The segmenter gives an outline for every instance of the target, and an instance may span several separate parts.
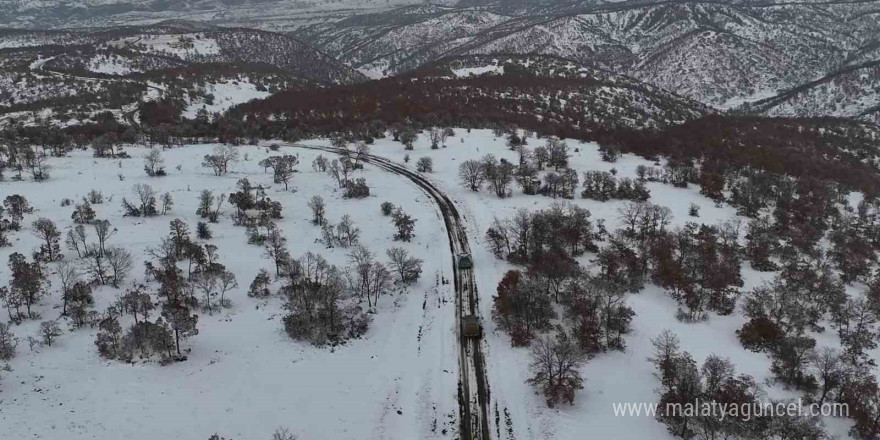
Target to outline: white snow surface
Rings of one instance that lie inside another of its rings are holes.
[[[257,90],[257,86],[246,79],[238,80],[227,79],[225,81],[212,84],[207,84],[204,89],[205,92],[214,95],[214,102],[210,105],[202,101],[191,102],[182,115],[187,118],[195,118],[200,109],[204,109],[209,113],[221,113],[238,104],[244,103],[252,100],[264,98],[270,95],[270,92]]]
[[[101,54],[102,55],[97,55],[90,59],[88,69],[93,72],[114,75],[125,75],[139,71],[131,66],[131,61],[125,58],[116,56],[109,56]]]
[[[95,329],[67,332],[54,345],[31,352],[25,344],[0,383],[0,438],[97,439],[206,438],[214,432],[237,439],[266,439],[276,426],[287,426],[301,438],[364,439],[457,439],[457,340],[454,334],[454,295],[451,285],[437,285],[437,276],[450,278],[452,268],[443,223],[429,199],[405,179],[367,166],[364,172],[374,194],[364,201],[343,200],[328,177],[308,167],[316,152],[284,146],[280,152],[302,156],[294,194],[273,185],[268,194],[284,204],[283,227],[294,257],[312,249],[339,266],[346,265],[345,249],[327,249],[316,241],[320,231],[310,223],[306,200],[318,193],[326,198],[331,222],[350,212],[363,232],[362,241],[380,257],[391,246],[392,226],[377,210],[381,201],[393,201],[418,219],[415,241],[405,246],[426,261],[422,280],[407,292],[383,298],[367,337],[329,351],[290,340],[281,329],[279,299],[260,302],[245,296],[246,287],[260,268],[272,266],[259,247],[247,245],[242,228],[233,227],[228,219],[213,227],[222,262],[235,272],[241,287],[232,294],[233,309],[199,319],[200,334],[186,344],[193,349],[187,361],[162,368],[154,363],[123,364],[99,358],[93,344]],[[665,329],[673,330],[698,363],[713,353],[732,359],[739,373],[752,375],[760,383],[770,377],[768,356],[742,349],[734,332],[746,321],[740,311],[691,324],[675,320],[677,304],[652,284],[627,299],[636,314],[632,333],[626,336],[627,351],[597,355],[582,368],[586,388],[577,393],[575,404],[549,409],[528,383],[529,350],[511,347],[509,337],[491,322],[492,297],[502,275],[515,267],[493,256],[482,238],[494,218],[509,218],[518,208],[544,209],[561,200],[523,194],[517,188],[510,199],[499,199],[487,192],[471,192],[458,183],[457,173],[460,162],[490,153],[515,162],[518,156],[490,131],[458,129],[445,148],[430,150],[427,136],[422,134],[411,152],[389,138],[376,140],[371,152],[401,162],[408,153],[411,169],[422,155],[433,157],[434,173],[426,175],[456,203],[466,224],[474,260],[485,334],[484,350],[491,393],[491,413],[498,407],[500,439],[672,439],[663,425],[649,416],[615,417],[612,403],[657,401],[658,382],[650,363],[651,339]],[[58,208],[61,197],[79,198],[92,188],[102,189],[114,201],[95,206],[100,218],[108,218],[120,231],[111,244],[129,247],[139,262],[167,231],[169,220],[178,216],[194,227],[197,197],[202,188],[230,193],[241,176],[266,185],[272,180],[256,163],[267,154],[261,147],[241,147],[251,160],[237,163],[229,176],[216,177],[198,165],[211,146],[190,146],[164,152],[170,176],[152,179],[143,174],[141,160],[99,160],[79,152],[66,159],[51,159],[55,168],[50,182],[2,182],[3,194],[23,193],[39,209],[25,223],[45,215],[67,229],[72,208]],[[671,208],[675,227],[690,221],[714,224],[737,218],[734,208],[716,205],[693,188],[682,189],[650,182],[651,202]],[[121,217],[120,198],[130,197],[132,184],[147,181],[160,192],[171,191],[176,202],[172,215],[144,220]],[[634,176],[636,166],[655,164],[627,154],[613,164],[601,162],[597,144],[571,142],[570,166],[579,172],[616,168],[619,176]],[[568,202],[590,209],[593,219],[604,219],[609,230],[616,228],[620,201],[599,202],[577,198]],[[30,253],[37,240],[24,230],[13,236],[13,248],[0,248],[3,262],[13,250]],[[775,275],[756,272],[743,266],[744,291]],[[45,320],[58,317],[59,297],[54,286],[53,295],[40,309]],[[825,419],[829,433],[847,438],[848,420]],[[97,292],[99,311],[119,292],[108,287]],[[766,389],[771,398],[798,397],[798,393],[772,385]],[[21,338],[36,333],[36,321],[13,328]],[[820,345],[836,345],[835,335],[816,335]],[[691,202],[701,206],[699,219],[686,215]],[[7,267],[1,265],[0,282],[9,277]],[[143,154],[144,148],[129,148],[134,157]],[[329,145],[329,141],[306,141],[307,145]],[[578,260],[591,269],[589,254]],[[138,279],[143,272],[140,262],[133,272]],[[532,148],[544,141],[530,138]],[[510,413],[510,432],[504,413]]]
[[[473,67],[457,69],[453,71],[456,77],[460,77],[477,76],[488,73],[503,74],[503,66],[495,65],[488,65],[481,67]]]
[[[130,249],[136,263],[132,277],[143,281],[145,252],[167,233],[169,221],[179,217],[195,228],[198,193],[204,188],[227,193],[234,191],[237,179],[247,177],[255,184],[269,185],[268,196],[284,204],[282,227],[294,258],[313,250],[340,267],[347,266],[347,249],[327,249],[318,241],[319,228],[311,224],[307,200],[319,193],[326,199],[328,220],[338,222],[342,214],[351,213],[362,232],[361,241],[384,262],[386,248],[401,245],[425,260],[422,281],[403,292],[381,298],[372,328],[364,338],[334,349],[318,348],[291,340],[282,330],[280,299],[259,301],[246,296],[247,287],[260,268],[273,269],[262,248],[246,243],[245,231],[226,218],[212,228],[222,263],[235,273],[240,287],[232,292],[233,307],[213,316],[200,313],[199,334],[186,344],[192,349],[187,361],[163,367],[149,362],[129,365],[100,358],[93,343],[97,329],[67,330],[52,346],[29,350],[25,338],[35,334],[39,321],[30,321],[12,329],[20,337],[19,354],[11,363],[12,373],[3,372],[0,387],[0,439],[205,439],[215,432],[235,439],[267,439],[278,426],[285,426],[302,438],[364,439],[452,438],[457,430],[457,348],[454,330],[454,300],[451,284],[438,285],[439,277],[452,277],[446,234],[439,213],[422,192],[396,176],[367,167],[364,174],[376,195],[363,200],[343,200],[330,177],[309,168],[316,152],[285,147],[280,153],[299,154],[303,164],[295,178],[296,192],[284,192],[257,163],[267,155],[265,148],[241,147],[250,160],[238,163],[229,175],[218,177],[200,165],[202,156],[211,152],[211,146],[193,146],[164,152],[169,177],[151,179],[143,173],[142,148],[127,148],[134,158],[121,161],[94,159],[89,152],[74,152],[69,159],[53,159],[54,173],[50,182],[1,182],[2,194],[23,193],[37,209],[24,222],[47,216],[64,229],[71,227],[70,208],[58,208],[62,197],[78,200],[94,187],[113,199],[95,207],[99,217],[108,219],[120,231],[110,242]],[[120,203],[136,183],[150,183],[159,193],[170,192],[177,202],[171,215],[145,219],[123,218]],[[410,243],[392,242],[393,227],[387,217],[379,215],[379,204],[389,199],[417,218],[415,239]],[[29,254],[37,243],[26,227],[13,237],[13,247],[0,248],[0,258],[5,262],[14,250]],[[39,309],[43,320],[58,318],[60,300],[55,281],[51,296]],[[97,310],[104,310],[121,291],[106,287],[95,292]],[[0,278],[5,286],[10,274],[3,263]],[[225,215],[235,209],[226,204]],[[66,252],[68,261],[77,255]]]

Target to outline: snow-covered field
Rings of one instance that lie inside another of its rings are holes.
[[[231,174],[219,178],[198,164],[212,146],[191,146],[164,152],[169,177],[147,178],[139,158],[120,161],[95,159],[85,152],[76,152],[66,159],[53,159],[52,179],[47,182],[2,182],[2,194],[23,193],[38,209],[24,223],[46,216],[67,229],[72,208],[58,208],[62,197],[77,199],[94,187],[114,199],[94,208],[120,230],[111,243],[129,248],[136,257],[135,277],[142,279],[144,252],[167,233],[169,219],[181,218],[194,227],[197,197],[202,189],[231,193],[238,177],[271,186],[267,194],[285,205],[281,227],[286,233],[293,256],[316,251],[338,266],[347,265],[345,249],[327,249],[318,241],[319,229],[311,224],[306,200],[319,193],[327,200],[329,219],[334,222],[349,212],[363,232],[361,241],[378,255],[393,244],[391,223],[379,214],[379,204],[388,199],[418,219],[415,241],[405,246],[425,262],[422,280],[406,292],[383,298],[367,337],[329,351],[293,341],[282,332],[279,299],[261,302],[245,296],[246,287],[260,268],[271,268],[260,247],[246,244],[244,230],[225,219],[213,229],[222,262],[235,273],[241,287],[233,292],[231,310],[199,319],[200,334],[187,343],[192,349],[188,361],[164,367],[152,363],[128,365],[99,358],[93,344],[95,329],[67,332],[52,346],[30,351],[24,343],[0,385],[0,438],[95,439],[206,438],[214,432],[237,439],[265,439],[277,426],[285,426],[304,439],[394,439],[457,438],[457,348],[453,287],[437,283],[437,278],[452,276],[443,222],[428,198],[406,180],[368,166],[364,172],[374,195],[362,201],[343,200],[328,176],[310,170],[315,151],[286,146],[279,153],[300,154],[300,172],[294,178],[296,192],[284,192],[257,163],[268,154],[264,147],[241,147],[249,159],[235,164]],[[598,355],[581,370],[586,382],[573,405],[549,409],[528,383],[529,350],[511,348],[509,338],[489,320],[496,284],[511,265],[492,256],[484,241],[485,232],[495,218],[507,218],[520,208],[539,210],[561,201],[542,196],[527,196],[515,188],[513,198],[499,199],[486,191],[472,193],[457,182],[459,163],[490,153],[516,162],[518,156],[490,131],[458,129],[445,148],[431,151],[426,134],[421,136],[412,152],[388,138],[376,140],[371,152],[402,163],[408,153],[413,170],[419,157],[431,156],[435,171],[427,176],[455,201],[463,215],[474,257],[484,327],[492,415],[498,407],[501,439],[671,439],[664,426],[650,417],[615,417],[612,403],[656,401],[658,384],[649,361],[652,337],[671,328],[699,364],[711,353],[731,358],[740,373],[753,375],[759,383],[770,377],[768,356],[743,350],[734,333],[745,321],[740,312],[688,325],[675,319],[677,304],[658,288],[650,286],[627,300],[636,313],[626,351]],[[650,182],[651,202],[671,208],[674,227],[692,221],[714,224],[737,218],[733,207],[718,207],[694,188],[682,189]],[[173,214],[145,220],[121,217],[121,197],[131,197],[131,185],[144,182],[175,196]],[[579,172],[616,168],[619,176],[634,176],[636,166],[654,164],[626,154],[614,164],[601,162],[597,145],[571,143],[570,166]],[[568,202],[590,209],[593,219],[603,218],[609,230],[616,228],[620,201],[599,202],[577,198]],[[13,235],[13,248],[0,248],[3,262],[13,250],[28,253],[38,242],[26,230]],[[53,296],[39,309],[45,320],[59,315],[57,285],[53,285]],[[744,265],[745,291],[774,275],[753,271]],[[827,419],[828,432],[846,438],[847,420]],[[111,302],[119,291],[107,287],[97,293],[99,311]],[[766,389],[771,397],[797,397],[796,393],[772,385]],[[36,333],[36,321],[13,328],[21,338]],[[701,206],[699,219],[687,216],[690,203]],[[819,344],[836,344],[834,335],[822,335]],[[10,277],[5,264],[0,269],[0,281]],[[144,148],[129,148],[133,157],[143,155]],[[590,254],[579,259],[590,269]],[[312,145],[329,145],[329,141],[306,141]],[[532,148],[544,142],[531,138]]]
[[[13,247],[0,248],[0,259],[5,262],[15,250],[29,255],[38,242],[26,229],[39,216],[53,219],[63,230],[71,226],[71,207],[59,208],[61,198],[78,199],[94,188],[113,200],[94,206],[99,218],[106,218],[120,231],[110,242],[130,249],[136,262],[132,277],[143,281],[145,251],[168,232],[168,221],[179,217],[195,228],[198,193],[204,189],[232,193],[239,178],[247,177],[254,184],[270,185],[268,196],[284,204],[282,227],[294,258],[312,250],[342,268],[348,264],[345,248],[326,249],[319,241],[319,228],[311,224],[307,201],[318,193],[326,199],[328,220],[336,222],[348,212],[362,230],[361,242],[383,260],[386,248],[399,244],[425,260],[422,281],[403,292],[381,298],[373,326],[365,338],[334,349],[321,349],[291,340],[282,330],[280,300],[259,301],[245,296],[249,284],[260,268],[273,268],[260,246],[247,245],[245,231],[226,218],[212,228],[221,261],[236,275],[240,287],[231,293],[232,308],[211,317],[200,313],[199,334],[186,344],[192,348],[188,361],[163,367],[155,363],[124,364],[99,358],[94,343],[96,329],[66,331],[52,346],[29,350],[25,338],[36,333],[38,321],[29,321],[12,329],[21,338],[18,355],[0,381],[0,438],[5,439],[205,439],[215,432],[237,439],[266,439],[280,425],[305,438],[363,439],[454,438],[457,427],[457,342],[454,332],[454,299],[451,285],[437,285],[438,277],[451,277],[447,238],[438,212],[418,189],[395,176],[368,167],[364,173],[375,195],[363,200],[343,200],[329,176],[311,171],[312,151],[284,147],[280,153],[299,154],[302,164],[294,180],[297,192],[284,192],[257,163],[267,155],[265,148],[241,147],[250,160],[238,162],[227,176],[215,177],[210,169],[200,167],[201,157],[211,152],[211,146],[195,146],[164,152],[169,177],[149,179],[143,171],[142,148],[127,149],[134,158],[122,161],[91,158],[91,152],[74,152],[69,159],[53,159],[52,180],[44,182],[1,182],[2,194],[24,194],[37,210],[25,218],[26,228],[13,236]],[[148,219],[123,218],[120,203],[135,183],[149,183],[160,193],[171,192],[176,202],[172,214]],[[378,212],[381,201],[390,200],[418,219],[413,243],[392,242],[393,225]],[[58,283],[53,281],[52,294],[39,308],[43,321],[60,316]],[[107,287],[96,291],[96,310],[103,310],[121,291]],[[5,263],[0,268],[0,278],[5,286],[10,273]],[[227,203],[224,214],[235,211]]]
[[[114,75],[127,75],[138,71],[131,66],[131,60],[116,56],[109,56],[101,54],[93,57],[89,60],[88,70],[93,72]]]
[[[267,91],[261,91],[257,89],[257,86],[245,79],[241,80],[227,80],[212,84],[207,84],[204,88],[204,93],[214,95],[214,101],[210,105],[202,101],[192,102],[183,113],[184,117],[192,119],[196,117],[199,110],[204,109],[209,113],[221,113],[233,106],[256,99],[265,98],[271,94]]]
[[[501,74],[503,73],[503,66],[493,65],[489,65],[487,66],[481,67],[463,68],[454,70],[453,73],[458,77],[478,76],[484,74],[488,73]]]

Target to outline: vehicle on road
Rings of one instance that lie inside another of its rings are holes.
[[[471,255],[468,253],[460,253],[458,256],[458,269],[468,269],[473,268],[473,261]]]
[[[465,337],[470,338],[480,338],[482,335],[482,325],[481,325],[478,317],[474,315],[467,315],[462,318],[462,331]]]

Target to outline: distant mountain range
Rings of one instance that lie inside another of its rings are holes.
[[[0,26],[37,28],[84,27],[98,27],[148,23],[167,20],[192,20],[232,26],[243,25],[277,30],[288,29],[316,21],[333,20],[357,13],[380,11],[422,2],[411,0],[0,0]]]
[[[112,33],[123,39],[136,34],[210,34],[220,49],[217,53],[185,55],[186,63],[231,62],[262,63],[280,68],[295,76],[318,82],[345,83],[404,74],[440,60],[466,60],[498,66],[497,60],[483,56],[550,55],[599,71],[609,72],[678,98],[719,109],[776,116],[834,116],[880,123],[880,0],[850,1],[675,1],[463,0],[459,1],[365,0],[315,1],[275,0],[0,0],[0,26],[17,27],[67,28],[58,32],[0,32],[0,48],[62,44],[104,44]],[[146,24],[150,26],[102,28],[109,24]],[[160,22],[172,18],[188,19]]]
[[[631,76],[662,88],[720,108],[733,108],[745,102],[768,98],[847,68],[879,59],[877,36],[880,31],[880,2],[804,2],[774,5],[766,2],[676,1],[595,5],[572,3],[526,5],[495,2],[492,6],[465,8],[413,6],[386,13],[361,15],[330,23],[317,24],[294,31],[292,35],[373,76],[399,73],[443,57],[473,54],[510,53],[537,53],[555,55]]]

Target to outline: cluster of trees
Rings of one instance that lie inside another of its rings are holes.
[[[578,179],[577,173],[567,167],[569,158],[568,145],[563,141],[554,137],[549,137],[544,145],[531,150],[527,146],[527,135],[520,136],[517,130],[499,130],[496,135],[508,134],[508,145],[519,154],[519,164],[515,165],[503,159],[497,163],[492,155],[485,156],[479,163],[478,169],[472,161],[465,162],[460,168],[459,176],[462,183],[476,191],[482,180],[486,180],[493,191],[500,197],[509,195],[508,186],[514,179],[525,194],[544,194],[552,197],[573,198]],[[538,175],[547,166],[553,166],[555,171],[546,173],[542,182]]]
[[[560,173],[552,172],[546,173],[543,177],[543,184],[538,191],[540,194],[556,198],[560,198],[573,199],[576,188],[578,184],[578,175],[576,171],[572,169],[567,168]]]
[[[735,367],[730,360],[713,355],[708,356],[702,365],[698,365],[689,352],[682,350],[677,336],[667,330],[653,340],[654,350],[650,360],[655,366],[657,376],[661,384],[659,391],[661,395],[657,407],[657,419],[666,425],[671,434],[684,439],[699,438],[746,438],[767,439],[790,438],[821,440],[827,438],[819,417],[785,411],[758,410],[766,407],[765,393],[751,376],[736,373]],[[769,401],[775,407],[787,408],[788,402]]]
[[[266,196],[265,189],[261,186],[253,186],[247,178],[237,180],[238,191],[229,194],[227,199],[237,210],[233,217],[235,225],[248,227],[250,236],[253,229],[257,226],[267,227],[271,221],[281,219],[282,207],[281,203]],[[205,195],[200,200],[200,208],[197,215],[204,216],[215,223],[219,217],[219,212],[224,201],[223,195],[214,200]]]
[[[446,149],[446,144],[448,137],[455,136],[455,132],[452,128],[448,127],[443,128],[433,127],[428,130],[429,138],[431,142],[431,149],[437,149],[441,146]]]
[[[289,155],[286,154],[278,156],[271,156],[261,161],[260,164],[262,166],[267,170],[271,168],[273,172],[273,181],[278,184],[284,183],[285,191],[289,190],[289,185],[294,173],[297,173],[296,167],[299,163],[299,157],[295,155]]]
[[[288,259],[281,277],[283,283],[280,292],[284,299],[287,313],[283,319],[284,329],[291,338],[310,342],[318,345],[341,342],[348,339],[360,337],[367,331],[371,318],[351,295],[347,288],[344,272],[330,264],[319,255],[308,253],[299,259]]]
[[[370,188],[367,183],[365,178],[358,178],[353,181],[348,181],[345,185],[343,195],[344,198],[365,198],[370,196]]]
[[[216,223],[219,221],[220,213],[222,206],[226,199],[226,195],[222,194],[216,197],[211,190],[202,190],[199,196],[199,201],[196,213],[200,218],[205,219],[212,223]]]
[[[606,201],[614,199],[638,201],[647,201],[650,197],[650,192],[645,185],[644,180],[635,180],[628,178],[622,178],[618,179],[613,173],[598,171],[588,171],[583,174],[583,189],[581,194],[583,198],[601,201]]]
[[[185,359],[181,342],[198,333],[197,325],[198,321],[197,308],[209,313],[231,305],[225,294],[237,287],[236,276],[220,263],[216,245],[196,243],[190,236],[187,225],[179,218],[169,223],[170,234],[163,238],[158,246],[147,251],[155,259],[146,263],[146,279],[158,285],[155,293],[159,300],[158,304],[154,302],[150,289],[145,285],[136,285],[127,290],[113,306],[109,307],[98,323],[99,330],[95,342],[101,355],[108,358],[129,361],[139,358],[150,358],[158,355],[162,362]],[[128,329],[123,329],[119,319],[129,314],[134,322]],[[181,261],[187,261],[187,273],[178,266]],[[157,311],[159,316],[152,320],[151,315]]]
[[[128,278],[132,265],[132,256],[125,248],[110,246],[108,242],[117,233],[117,229],[113,227],[108,220],[96,220],[91,223],[97,242],[90,242],[88,231],[84,225],[80,224],[69,229],[65,237],[65,244],[68,250],[76,252],[82,272],[88,275],[92,284],[101,285],[110,285],[117,287]]]
[[[228,173],[230,163],[238,162],[239,152],[237,146],[224,144],[216,146],[211,154],[204,156],[202,166],[207,167],[212,169],[216,176],[220,176],[224,174]]]
[[[621,117],[620,113],[600,112],[593,110],[611,105],[604,93],[597,93],[606,83],[590,78],[564,78],[503,75],[487,77],[441,79],[436,77],[424,78],[417,74],[404,78],[392,78],[352,85],[316,89],[308,88],[294,92],[283,92],[266,100],[237,107],[218,123],[235,127],[242,131],[236,136],[245,137],[255,134],[268,139],[296,129],[304,133],[327,133],[348,130],[369,133],[378,125],[389,127],[404,125],[398,136],[406,146],[410,132],[434,127],[457,126],[476,128],[491,128],[497,126],[517,126],[567,137],[596,137],[596,131],[627,126],[634,120],[645,121],[643,112],[615,102],[624,113],[630,113],[632,118]],[[685,120],[694,117],[693,109],[685,108],[678,102],[665,101],[658,104],[658,120]],[[628,87],[615,82],[612,87]],[[285,118],[270,117],[284,114]]]
[[[124,197],[122,203],[124,211],[124,216],[135,217],[150,217],[160,215],[165,215],[169,213],[174,204],[173,196],[167,192],[161,195],[161,207],[158,206],[157,195],[156,191],[148,184],[144,183],[140,183],[133,186],[132,191],[136,197],[135,202],[130,202]]]
[[[377,305],[379,298],[389,290],[394,282],[404,285],[416,282],[421,274],[422,260],[411,256],[402,248],[388,249],[388,264],[376,260],[375,255],[359,243],[360,232],[350,215],[345,215],[336,226],[327,220],[323,198],[315,196],[308,203],[314,224],[320,226],[325,244],[352,249],[349,254],[350,266],[342,270],[332,265],[319,255],[308,253],[298,259],[291,258],[284,235],[267,215],[265,224],[266,232],[260,239],[266,250],[265,254],[275,265],[275,277],[282,281],[280,292],[284,299],[287,312],[284,318],[284,329],[293,339],[309,341],[315,344],[339,343],[347,339],[359,337],[366,332],[370,321],[367,311]],[[271,295],[272,277],[267,271],[261,270],[250,285],[248,295],[258,298],[265,298]],[[395,215],[402,218],[401,223],[408,219],[410,227],[404,229],[404,237],[411,237],[413,220],[397,209]],[[365,299],[368,305],[366,310],[360,305]],[[240,195],[229,200],[241,200]],[[249,186],[244,183],[242,193]],[[389,204],[389,214],[394,207]]]
[[[371,319],[367,312],[377,305],[380,297],[390,290],[393,282],[407,285],[417,281],[421,273],[422,260],[411,256],[401,248],[388,249],[388,265],[376,260],[374,254],[361,245],[355,245],[349,255],[350,266],[342,270],[330,264],[321,256],[310,252],[298,259],[291,259],[287,251],[276,275],[282,282],[280,292],[285,302],[284,328],[290,337],[319,345],[337,343],[362,336],[367,330]],[[262,271],[254,278],[249,295],[262,298],[271,295],[269,273]],[[361,305],[365,299],[368,305],[366,311]]]
[[[630,331],[630,324],[635,312],[625,304],[627,293],[625,288],[599,276],[592,276],[574,265],[570,276],[559,283],[533,267],[526,272],[515,270],[508,271],[498,285],[493,306],[493,317],[500,327],[509,333],[513,346],[527,346],[540,333],[553,329],[553,322],[558,316],[553,304],[554,300],[562,309],[564,326],[558,326],[559,331],[567,332],[579,350],[589,355],[610,350],[625,350],[624,335]]]
[[[39,303],[43,298],[49,294],[48,290],[50,283],[45,263],[39,259],[28,263],[26,256],[16,252],[10,255],[8,263],[10,274],[8,286],[0,287],[0,297],[7,311],[10,321],[18,323],[25,319],[36,319],[40,316],[33,310],[33,306]]]
[[[0,209],[0,247],[12,246],[7,235],[11,232],[21,230],[21,225],[25,214],[32,213],[33,209],[25,197],[17,194],[6,196]]]
[[[743,284],[740,273],[741,259],[741,251],[738,241],[739,229],[733,224],[727,223],[720,226],[698,225],[694,223],[688,223],[679,230],[659,234],[651,239],[651,278],[658,285],[668,290],[672,296],[683,306],[679,313],[679,319],[690,321],[703,319],[707,310],[726,315],[734,310],[738,290]]]
[[[504,221],[496,220],[486,235],[495,256],[526,266],[526,270],[510,270],[499,283],[493,301],[493,318],[500,328],[509,333],[513,346],[528,346],[541,334],[555,330],[555,338],[544,337],[534,344],[531,383],[542,390],[550,406],[566,401],[572,404],[576,390],[582,388],[582,380],[576,370],[588,357],[600,352],[625,349],[624,335],[628,333],[634,313],[626,304],[627,286],[604,274],[593,276],[582,269],[573,257],[599,249],[595,242],[605,236],[603,225],[594,226],[587,210],[571,205],[555,205],[551,209],[536,212],[520,211],[511,219]]]
[[[462,183],[474,191],[478,191],[482,188],[484,183],[499,197],[503,198],[508,196],[510,192],[509,186],[513,180],[516,167],[505,159],[498,160],[494,155],[488,154],[479,160],[468,160],[462,163],[459,168],[459,177]]]
[[[791,251],[783,254],[780,272],[773,280],[748,292],[743,300],[743,311],[748,320],[737,333],[740,341],[744,347],[753,351],[767,353],[772,359],[771,370],[776,380],[805,393],[810,400],[820,403],[846,404],[854,424],[850,432],[855,438],[865,439],[874,438],[880,433],[880,427],[876,422],[880,416],[876,402],[880,400],[880,389],[872,371],[876,364],[869,354],[876,346],[880,320],[880,311],[876,298],[880,296],[876,283],[869,287],[867,295],[851,297],[847,294],[841,274],[835,270],[831,259],[821,253],[807,254]],[[826,322],[835,329],[840,341],[841,349],[819,348],[813,334],[825,330]]]
[[[363,161],[369,153],[369,147],[364,141],[356,142],[354,151],[349,147],[345,138],[336,137],[331,141],[341,157],[328,162],[326,158],[319,155],[313,162],[313,170],[324,171],[334,179],[340,189],[343,189],[343,198],[364,198],[370,196],[370,189],[365,178],[352,178],[355,171],[363,168]]]
[[[345,248],[355,246],[359,241],[361,230],[355,224],[351,216],[347,214],[341,218],[339,223],[335,226],[325,219],[321,224],[322,239],[327,247],[339,246]]]
[[[555,137],[549,137],[544,145],[531,150],[527,146],[525,138],[518,135],[515,129],[509,132],[508,142],[519,154],[519,163],[516,165],[504,159],[499,160],[490,154],[479,160],[466,160],[459,167],[459,182],[473,191],[479,191],[485,185],[497,195],[502,198],[510,195],[509,185],[515,180],[525,194],[540,194],[556,198],[573,199],[579,182],[578,174],[575,170],[568,168],[569,148],[565,142]],[[646,201],[650,195],[644,183],[645,179],[634,180],[627,178],[618,179],[612,174],[605,172],[586,172],[584,177],[582,197],[605,201],[613,198]],[[542,177],[538,175],[547,167],[553,167],[554,171],[545,172]],[[497,130],[504,134],[506,130]]]
[[[569,259],[574,256],[578,256],[587,251],[597,251],[598,247],[595,242],[602,239],[606,234],[604,226],[601,220],[594,224],[589,211],[572,204],[555,204],[551,209],[530,212],[524,209],[519,210],[512,218],[505,220],[496,219],[491,227],[487,230],[486,237],[493,252],[498,258],[503,258],[517,264],[540,263],[542,259],[552,259],[551,254],[558,255],[560,259]]]
[[[62,150],[58,145],[58,135],[46,139],[41,146],[28,144],[26,139],[19,139],[4,145],[2,136],[0,136],[0,181],[4,180],[4,170],[8,168],[16,173],[11,179],[18,181],[23,180],[23,171],[30,172],[32,179],[37,182],[49,180],[52,167],[48,164],[50,153],[58,155]]]

